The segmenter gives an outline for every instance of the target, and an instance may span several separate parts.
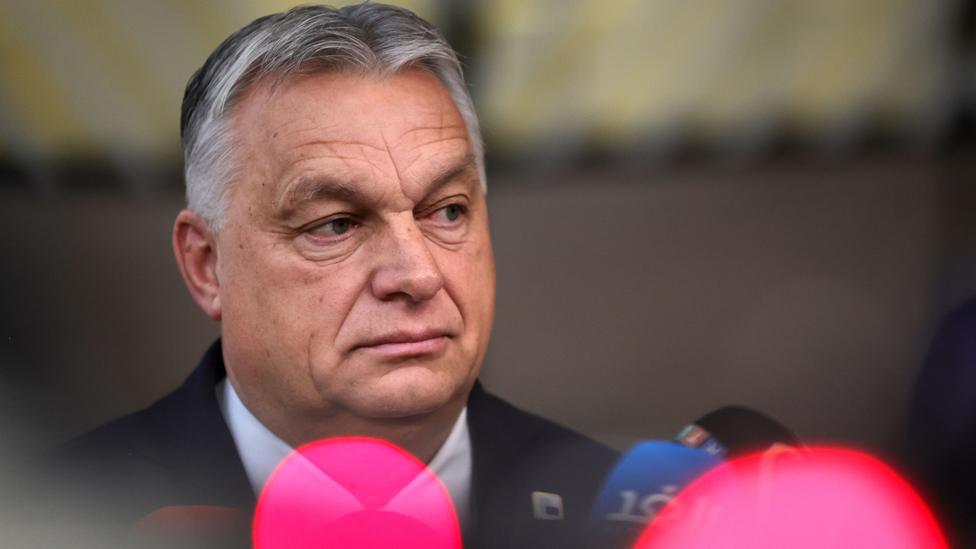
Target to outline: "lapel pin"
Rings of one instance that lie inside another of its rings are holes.
[[[564,516],[563,500],[559,494],[539,491],[533,491],[531,495],[534,518],[541,520],[562,520]]]

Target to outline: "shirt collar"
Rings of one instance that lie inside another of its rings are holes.
[[[258,420],[241,401],[232,384],[225,378],[218,383],[216,390],[221,411],[228,426],[254,493],[258,495],[278,463],[286,457],[293,449]],[[469,521],[472,469],[472,457],[470,435],[467,423],[467,407],[458,416],[446,440],[427,466],[444,484],[451,498],[463,530]]]

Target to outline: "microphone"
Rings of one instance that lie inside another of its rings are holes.
[[[729,405],[708,413],[679,432],[674,441],[691,448],[699,448],[708,453],[728,459],[766,450],[785,447],[803,448],[799,438],[779,422],[767,415],[747,407],[738,405]]]
[[[591,545],[609,547],[630,547],[649,523],[683,488],[708,471],[722,464],[725,460],[756,451],[769,450],[779,451],[801,446],[799,439],[782,424],[762,413],[743,406],[729,405],[710,412],[681,430],[673,441],[644,441],[631,448],[618,462],[605,481],[591,513],[589,531],[595,539]]]
[[[671,441],[644,441],[635,446],[624,455],[608,476],[598,496],[590,518],[590,532],[599,542],[590,545],[610,547],[627,546],[634,542],[652,518],[686,485],[705,472],[720,464],[721,458],[699,449],[686,447]]]
[[[696,478],[657,515],[637,541],[626,546],[638,549],[729,549],[741,547],[788,547],[795,549],[834,547],[871,547],[881,549],[946,549],[944,537],[926,504],[906,481],[880,460],[862,452],[843,448],[805,447],[792,432],[765,414],[740,406],[727,406],[707,414],[681,431],[676,439],[680,443],[727,460]]]

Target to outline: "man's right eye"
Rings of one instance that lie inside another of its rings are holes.
[[[322,223],[309,228],[307,232],[315,237],[328,238],[340,237],[346,234],[352,229],[358,226],[350,217],[340,217]]]

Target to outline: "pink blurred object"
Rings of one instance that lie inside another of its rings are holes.
[[[411,454],[385,441],[362,437],[325,439],[300,447],[279,464],[260,495],[254,517],[253,540],[256,549],[359,548],[455,549],[461,547],[461,534],[456,514],[448,493],[439,479]]]
[[[636,544],[636,549],[829,549],[833,548],[910,549],[946,549],[946,542],[931,512],[910,485],[878,459],[857,451],[837,448],[813,448],[806,450],[773,450],[736,459],[708,472],[676,496],[647,528]]]

